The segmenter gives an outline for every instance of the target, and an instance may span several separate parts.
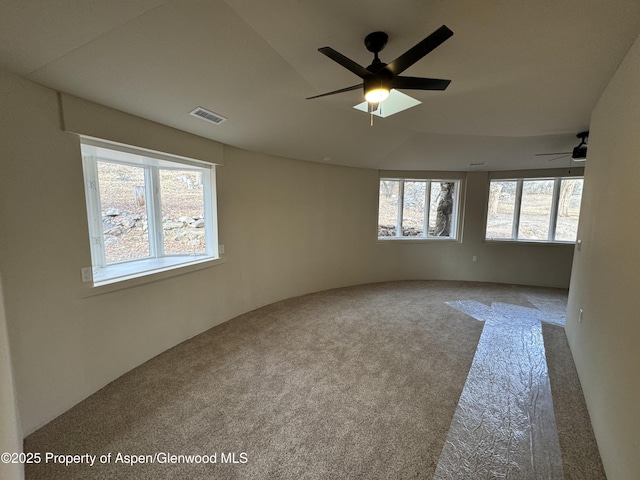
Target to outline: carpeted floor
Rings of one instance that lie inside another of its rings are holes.
[[[606,478],[592,430],[586,405],[563,327],[543,323],[542,328],[545,343],[547,362],[554,401],[554,407],[563,462],[565,480],[600,480]]]
[[[25,439],[25,451],[42,453],[43,462],[26,466],[26,479],[246,479],[250,478],[317,479],[355,478],[370,479],[432,478],[480,338],[484,324],[445,304],[467,299],[484,303],[500,302],[534,308],[529,300],[533,296],[566,303],[566,291],[484,283],[412,281],[359,286],[316,293],[275,303],[233,319],[183,343],[129,372]],[[562,326],[542,325],[565,478],[570,479],[605,479]],[[45,458],[45,453],[84,456],[82,464],[60,465],[65,457]]]

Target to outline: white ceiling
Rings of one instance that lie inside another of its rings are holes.
[[[590,113],[624,55],[640,33],[640,2],[636,0],[483,0],[119,0],[3,0],[0,21],[0,66],[38,83],[227,144],[260,152],[312,161],[371,168],[415,170],[497,170],[566,166],[568,159],[551,162],[535,153],[568,151],[579,142],[574,135],[589,127]],[[455,35],[406,71],[406,75],[452,79],[445,92],[405,91],[423,104],[369,125],[369,115],[351,108],[363,100],[360,90],[308,101],[306,97],[360,83],[360,79],[316,50],[328,45],[366,67],[373,57],[362,44],[366,34],[379,29],[389,33],[389,42],[380,55],[383,61],[390,62],[443,24],[453,30]],[[218,127],[188,115],[198,105],[229,118]],[[487,162],[483,167],[468,167],[474,162]]]

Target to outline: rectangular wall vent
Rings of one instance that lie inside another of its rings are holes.
[[[192,115],[218,125],[222,123],[228,119],[211,111],[210,111],[201,107],[198,107],[189,113]]]

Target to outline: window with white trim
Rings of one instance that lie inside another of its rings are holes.
[[[206,162],[138,149],[133,147],[81,137],[81,144],[92,261],[93,283],[97,285],[162,271],[218,258],[216,201],[215,196],[215,166]]]
[[[583,177],[554,177],[553,178],[501,179],[491,180],[488,203],[485,240],[501,240],[543,242],[576,242],[583,182]]]
[[[456,239],[458,235],[458,220],[460,181],[456,179],[449,180],[421,179],[381,179],[379,186],[378,238],[382,240],[405,239],[409,240],[430,239]]]

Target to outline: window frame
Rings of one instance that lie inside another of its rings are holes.
[[[550,244],[563,244],[570,245],[575,244],[577,240],[556,240],[559,205],[561,186],[563,180],[584,180],[584,175],[567,175],[536,176],[528,177],[500,177],[490,178],[488,187],[489,191],[485,205],[484,242],[495,242],[502,243],[506,242],[523,243]],[[546,240],[523,238],[519,238],[519,232],[524,182],[531,181],[554,181],[550,210],[549,227]],[[487,231],[489,219],[489,206],[491,187],[492,182],[516,182],[516,190],[514,204],[512,230],[510,238],[491,238],[487,237]]]
[[[398,209],[396,217],[396,236],[377,236],[377,240],[382,242],[391,241],[403,241],[418,242],[443,241],[460,242],[462,237],[461,226],[461,208],[463,183],[463,178],[441,176],[437,175],[429,178],[418,176],[403,177],[387,176],[381,176],[378,180],[378,199],[377,220],[378,232],[380,224],[380,189],[382,181],[394,181],[399,182],[398,195]],[[428,236],[431,205],[430,201],[432,188],[432,183],[450,182],[455,184],[454,199],[453,210],[451,214],[451,234],[448,236]],[[403,236],[402,231],[404,203],[404,191],[406,182],[425,182],[425,194],[424,217],[423,221],[424,231],[422,236]]]
[[[80,136],[88,224],[92,266],[91,275],[94,287],[111,284],[197,264],[219,260],[216,189],[216,165],[198,160],[182,157],[88,137]],[[145,189],[145,204],[147,212],[147,231],[149,246],[149,256],[109,263],[106,261],[98,168],[98,161],[143,168]],[[194,170],[202,173],[205,244],[205,252],[198,254],[165,254],[164,245],[159,171],[172,170]],[[99,149],[105,149],[116,153],[110,157],[100,156]],[[137,156],[136,160],[115,158],[123,154]]]

